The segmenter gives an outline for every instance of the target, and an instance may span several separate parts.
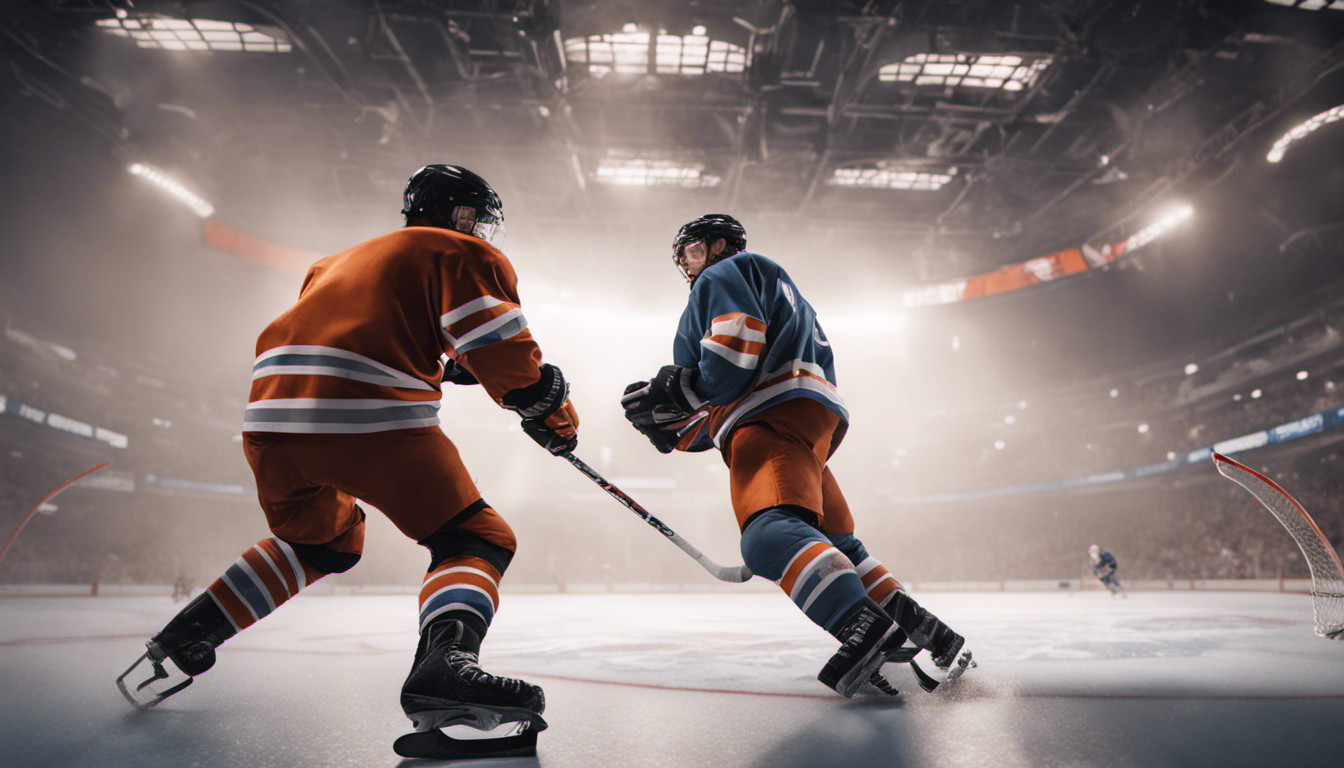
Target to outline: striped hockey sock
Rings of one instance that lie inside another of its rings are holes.
[[[839,550],[823,540],[809,543],[796,551],[778,582],[779,586],[810,619],[833,634],[846,614],[864,595],[862,583],[850,562]]]
[[[849,558],[814,527],[792,515],[775,509],[755,515],[743,531],[741,545],[744,559],[755,574],[774,580],[810,619],[834,634],[853,607],[866,599],[865,587]]]
[[[484,626],[474,626],[473,630],[480,634],[488,627],[499,604],[498,585],[502,575],[496,568],[484,560],[476,557],[460,555],[446,558],[427,573],[419,595],[420,611],[419,627],[422,632],[435,619],[456,614],[458,618],[465,618],[470,626],[478,621]]]
[[[326,575],[302,561],[289,544],[272,536],[261,541],[246,551],[207,589],[207,593],[229,620],[235,630],[242,630],[269,614],[305,587]]]
[[[860,577],[869,597],[875,602],[885,608],[892,595],[898,591],[903,591],[903,587],[894,577],[884,565],[873,557],[869,556],[856,565],[855,569]]]

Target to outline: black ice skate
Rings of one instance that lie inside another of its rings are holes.
[[[847,698],[852,697],[863,683],[870,680],[874,674],[887,659],[888,654],[897,650],[903,638],[897,635],[898,630],[894,622],[872,600],[865,600],[856,607],[844,621],[840,630],[836,634],[842,645],[818,674],[818,679]]]
[[[215,648],[236,633],[227,618],[205,592],[195,598],[174,617],[165,628],[146,642],[147,651],[117,678],[117,685],[125,697],[137,708],[149,708],[186,688],[194,678],[211,668],[215,661]],[[139,681],[128,684],[126,679],[134,673],[140,676]],[[141,664],[146,662],[149,668],[141,670]]]
[[[976,666],[969,650],[962,651],[965,641],[963,637],[918,604],[903,591],[896,591],[884,608],[917,648],[928,651],[934,664],[943,674],[942,680],[928,675],[911,658],[898,658],[894,653],[889,660],[898,661],[908,661],[919,680],[921,688],[927,691],[935,690],[940,684],[954,682],[968,669]]]
[[[535,755],[536,733],[548,727],[541,715],[545,705],[542,689],[525,681],[490,674],[480,668],[476,649],[480,643],[471,630],[457,620],[434,623],[422,634],[413,667],[403,687],[400,703],[417,732],[402,736],[394,744],[394,750],[401,756],[439,759]],[[457,740],[437,729],[453,725],[464,725],[481,730],[491,730],[510,722],[521,723],[518,734],[502,738]]]

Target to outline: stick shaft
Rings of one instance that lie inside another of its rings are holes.
[[[737,582],[744,581],[752,575],[746,567],[728,567],[720,566],[683,538],[657,517],[650,513],[637,502],[572,453],[560,454],[577,469],[609,494],[638,515],[677,546],[718,579]]]

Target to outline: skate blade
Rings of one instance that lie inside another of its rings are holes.
[[[533,731],[545,730],[548,726],[540,714],[528,709],[512,707],[489,707],[460,704],[449,707],[434,707],[407,714],[416,732],[428,732],[454,725],[464,725],[480,730],[492,730],[508,722],[520,722]]]
[[[955,682],[969,669],[979,666],[972,658],[972,654],[970,650],[963,650],[955,663],[951,665],[947,673],[947,676],[944,682],[950,684]]]
[[[150,708],[184,689],[193,682],[194,678],[181,673],[184,679],[175,679],[164,666],[162,662],[153,658],[147,651],[116,679],[116,683],[123,696],[135,707],[142,710]],[[149,669],[140,672],[139,682],[132,683],[133,687],[128,687],[127,678],[148,661]],[[162,685],[154,685],[162,681],[169,681]]]
[[[525,725],[518,734],[499,738],[456,739],[445,734],[440,730],[418,731],[401,736],[393,743],[394,752],[401,757],[446,760],[470,758],[536,757],[537,730]]]
[[[956,661],[946,669],[936,668],[942,674],[941,678],[928,674],[913,659],[908,662],[918,681],[920,688],[927,692],[933,692],[941,686],[953,684],[969,669],[977,666],[969,650],[962,650]]]

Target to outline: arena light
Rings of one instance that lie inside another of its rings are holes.
[[[881,67],[878,72],[879,82],[901,82],[912,83],[917,86],[957,87],[999,89],[1006,91],[1021,91],[1031,86],[1051,63],[1049,56],[1026,56],[1014,54],[953,54],[919,53]]]
[[[712,73],[742,73],[746,68],[747,54],[746,49],[724,41],[709,39],[703,26],[696,26],[688,36],[640,31],[635,24],[625,24],[620,32],[569,38],[563,42],[566,59],[572,63],[585,66],[590,74],[601,77],[611,74],[655,74],[697,76]]]
[[[942,172],[879,167],[873,168],[835,168],[827,183],[835,186],[876,189],[889,189],[923,191],[936,191],[952,180],[957,171],[954,166]]]
[[[1309,376],[1309,372],[1306,370],[1299,370],[1295,375],[1296,380],[1301,381],[1306,380]]]
[[[1344,105],[1339,105],[1316,115],[1289,130],[1275,142],[1266,157],[1267,161],[1271,163],[1279,163],[1289,147],[1312,133],[1328,124],[1344,119]]]
[[[139,163],[134,163],[127,168],[129,172],[150,182],[165,191],[178,200],[192,209],[200,218],[208,218],[213,215],[214,207],[208,202],[189,190],[179,182],[150,165]]]
[[[1159,219],[1130,237],[1125,244],[1125,252],[1131,252],[1139,249],[1161,236],[1193,216],[1193,209],[1188,205],[1181,205],[1166,213]]]
[[[595,172],[595,179],[602,183],[621,186],[669,186],[687,188],[717,187],[721,182],[721,177],[704,173],[705,167],[703,163],[672,159],[620,156],[608,156],[600,159]]]
[[[1199,368],[1198,364],[1194,363],[1189,363],[1184,366],[1184,373],[1187,375],[1192,375],[1198,372]]]
[[[95,26],[112,35],[130,38],[141,48],[181,51],[206,51],[284,53],[292,49],[292,45],[277,32],[266,32],[248,24],[233,22],[198,19],[187,19],[141,14],[132,17],[124,13],[118,13],[117,18],[97,20]]]

